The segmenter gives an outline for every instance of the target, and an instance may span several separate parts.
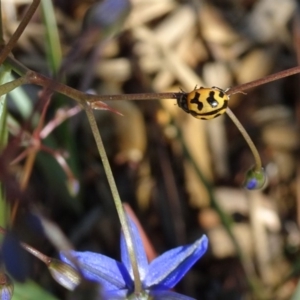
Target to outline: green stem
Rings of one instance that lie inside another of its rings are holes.
[[[25,76],[28,71],[29,73],[30,69],[28,68],[20,62],[14,58],[9,56],[9,58],[8,56],[3,64],[10,68],[16,73],[20,76]]]
[[[4,95],[8,93],[18,87],[22,85],[27,83],[27,79],[26,76],[23,76],[11,81],[0,85],[0,96]]]
[[[6,96],[1,94],[0,99],[0,152],[4,151],[3,150],[7,145],[8,138],[7,115],[7,105]],[[8,226],[7,225],[9,221],[10,210],[10,206],[6,199],[5,187],[1,181],[0,186],[0,225],[4,226]],[[6,66],[0,66],[0,86],[1,88],[1,84],[6,84],[9,79],[10,81],[10,69],[5,67]],[[2,240],[1,237],[0,240]]]
[[[134,248],[131,235],[126,216],[117,188],[110,166],[108,158],[105,151],[103,143],[92,109],[88,103],[85,103],[84,108],[88,118],[90,126],[94,136],[99,153],[101,158],[108,181],[110,187],[122,228],[126,243],[133,271],[135,286],[135,293],[139,294],[142,290],[142,287],[137,265],[137,261],[134,252]]]
[[[255,161],[255,171],[260,172],[261,172],[262,168],[262,164],[260,156],[258,151],[255,145],[245,129],[233,113],[228,107],[226,111],[227,114],[236,126],[240,132],[243,136],[249,147],[254,157]]]
[[[2,15],[2,5],[1,0],[0,1],[0,45],[2,48],[5,44],[3,36],[3,30]]]
[[[181,131],[177,126],[178,133],[178,137],[180,141],[185,155],[188,159],[195,171],[200,180],[202,181],[206,188],[209,196],[210,202],[212,206],[215,210],[220,218],[223,225],[230,239],[234,246],[235,250],[244,270],[249,287],[254,294],[256,299],[263,299],[260,295],[260,291],[256,288],[255,283],[255,277],[254,279],[252,273],[249,268],[249,264],[246,257],[243,252],[234,234],[233,229],[234,222],[231,216],[224,211],[222,207],[218,202],[215,196],[211,182],[206,178],[199,167],[196,163],[186,144]]]

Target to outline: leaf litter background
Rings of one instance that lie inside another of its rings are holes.
[[[133,101],[129,102],[119,101],[108,103],[122,113],[123,117],[104,111],[96,112],[98,123],[122,199],[133,208],[157,253],[193,241],[205,232],[210,240],[210,250],[178,286],[175,291],[200,299],[300,299],[298,283],[300,234],[299,187],[299,76],[295,75],[248,91],[247,95],[237,94],[232,96],[230,106],[253,139],[260,153],[270,181],[263,191],[248,192],[241,188],[244,173],[254,163],[251,154],[239,132],[226,116],[206,122],[191,117],[178,108],[174,100]],[[57,28],[46,24],[40,7],[13,51],[15,57],[27,66],[52,77],[61,62],[60,47],[65,58],[72,50],[76,57],[66,63],[65,83],[75,88],[100,94],[190,91],[196,86],[216,86],[226,89],[299,64],[300,42],[299,3],[292,0],[230,0],[218,1],[132,0],[130,11],[124,25],[115,29],[120,33],[109,39],[102,27],[89,44],[84,38],[83,21],[100,22],[97,16],[85,16],[88,9],[96,12],[97,1],[53,1],[54,15],[46,8],[46,16],[56,18]],[[20,238],[49,256],[56,256],[56,251],[49,241],[25,222],[33,206],[59,226],[76,249],[93,251],[119,258],[119,224],[105,176],[92,135],[83,113],[79,113],[57,128],[42,142],[68,156],[67,161],[74,175],[66,175],[51,155],[40,152],[16,220],[16,227]],[[44,266],[34,258],[27,257],[29,265],[28,277],[33,281],[24,285],[16,285],[14,299],[67,298],[67,292],[55,283]],[[19,126],[24,125],[38,99],[39,88],[31,85],[10,94],[9,110]],[[2,1],[6,39],[12,34],[30,1]],[[74,107],[74,102],[55,94],[48,111],[48,121],[52,120],[58,110]],[[47,36],[47,29],[58,29],[59,41]],[[13,168],[16,177],[24,166],[22,162]],[[226,222],[226,214],[232,218],[232,222]],[[75,192],[78,179],[79,193]],[[14,127],[10,126],[11,137]]]

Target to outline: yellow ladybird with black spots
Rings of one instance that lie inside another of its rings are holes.
[[[196,118],[206,120],[215,118],[220,115],[225,113],[228,105],[229,97],[224,90],[216,87],[208,88],[204,88],[202,87],[198,89],[196,88],[189,93],[182,92],[181,97],[177,98],[177,102],[178,106],[184,110],[185,112],[189,113]]]

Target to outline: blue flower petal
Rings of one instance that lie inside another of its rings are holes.
[[[173,288],[181,279],[194,264],[206,251],[208,247],[208,239],[204,234],[201,239],[199,239],[194,243],[190,245],[186,246],[181,246],[166,252],[152,261],[149,266],[149,269],[144,282],[144,286],[146,289],[155,288],[156,285],[158,289],[165,288]]]
[[[192,300],[196,300],[196,299],[180,294],[173,292],[163,290],[165,291],[158,291],[150,292],[151,299],[156,300]]]
[[[129,0],[106,0],[98,2],[92,6],[88,13],[86,17],[84,26],[90,26],[88,27],[96,26],[102,29],[107,29],[107,27],[112,26],[124,19],[129,13],[131,5]]]
[[[105,299],[122,300],[127,299],[128,291],[129,290],[112,290],[114,291],[110,291],[104,292],[101,299]]]
[[[103,289],[108,290],[113,290],[132,289],[133,285],[132,281],[128,273],[123,264],[113,259],[103,255],[97,253],[89,252],[81,252],[71,251],[70,253],[78,262],[81,268],[82,273],[87,279],[96,281],[101,284]],[[73,263],[67,258],[63,252],[61,252],[60,255],[61,260],[75,267]]]
[[[147,272],[148,272],[148,266],[149,266],[145,251],[143,245],[139,232],[136,226],[129,216],[127,214],[127,218],[131,236],[133,241],[133,245],[137,262],[138,266],[138,268],[141,280],[143,281]],[[133,277],[133,273],[131,264],[125,241],[123,232],[122,231],[121,238],[121,259],[123,263],[126,267],[131,277],[132,279]]]
[[[3,242],[1,246],[1,263],[3,259],[6,269],[14,279],[21,282],[25,282],[28,277],[30,273],[30,268],[29,261],[27,256],[28,254],[22,247],[19,240],[9,232],[4,236]]]

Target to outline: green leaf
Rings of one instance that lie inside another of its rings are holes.
[[[293,295],[290,300],[296,300],[300,299],[300,281],[298,281],[298,284]]]
[[[51,70],[56,75],[59,69],[62,59],[62,54],[61,47],[58,30],[56,21],[55,14],[52,1],[46,0],[41,1],[41,7],[43,15],[43,19],[46,30],[46,35],[47,39],[46,44],[47,59]]]
[[[0,149],[3,149],[7,143],[8,132],[6,123],[7,115],[6,95],[2,95],[0,98]],[[10,81],[11,79],[10,73],[10,69],[7,68],[1,65],[0,70],[0,85]]]
[[[6,146],[8,137],[7,118],[7,112],[6,95],[2,95],[0,98],[0,151]],[[7,218],[7,217],[9,213],[9,206],[8,206],[6,201],[5,200],[5,196],[2,184],[0,182],[0,225],[4,227],[6,226]],[[10,73],[10,69],[2,65],[1,67],[0,65],[0,85],[10,81],[11,79]]]
[[[32,281],[27,281],[27,282],[23,284],[16,282],[14,284],[14,293],[13,300],[35,300],[39,299],[46,300],[57,300],[59,299],[55,297],[46,291],[41,287],[39,285]]]

